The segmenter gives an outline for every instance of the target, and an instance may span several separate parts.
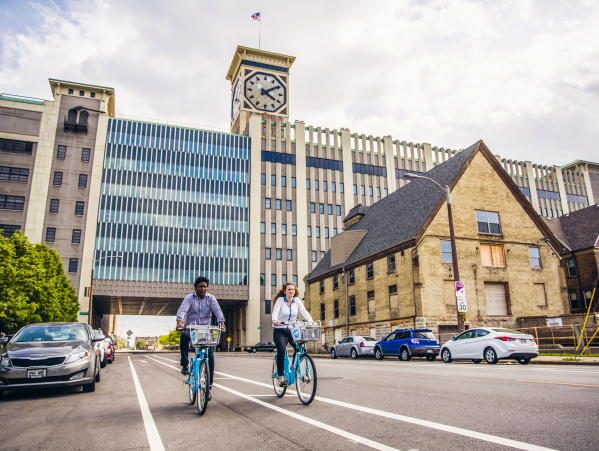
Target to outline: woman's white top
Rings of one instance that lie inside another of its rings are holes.
[[[313,322],[313,321],[310,315],[299,298],[294,297],[291,306],[288,305],[286,297],[281,297],[276,300],[274,308],[272,312],[272,321],[286,322],[298,320],[297,319],[300,312],[306,321]],[[284,325],[274,326],[274,328],[284,329],[288,327]]]

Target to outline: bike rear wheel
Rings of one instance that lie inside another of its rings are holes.
[[[197,400],[197,409],[199,414],[203,415],[206,410],[208,402],[209,381],[208,370],[208,365],[205,359],[200,363],[198,379]]]
[[[190,361],[190,367],[189,365],[190,370],[189,372],[187,381],[189,390],[189,397],[190,405],[193,405],[195,403],[197,394],[197,375],[195,369],[194,361]]]
[[[280,387],[279,385],[279,381],[277,369],[277,354],[275,354],[275,356],[273,360],[272,373],[271,373],[274,391],[278,398],[284,396],[287,387]]]
[[[300,357],[296,371],[296,388],[298,396],[301,402],[306,405],[310,404],[313,400],[315,396],[317,385],[317,375],[314,363],[312,359],[309,355],[305,354]]]

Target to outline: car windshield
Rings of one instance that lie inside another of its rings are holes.
[[[526,335],[522,332],[508,329],[501,329],[497,328],[499,329],[492,329],[492,331],[499,333],[518,334]]]
[[[363,337],[363,340],[366,341],[377,341],[377,340],[371,337]]]
[[[417,338],[427,339],[432,340],[436,340],[436,338],[432,332],[428,331],[427,332],[421,331],[415,331],[414,333],[414,337]]]
[[[15,343],[41,342],[54,341],[82,341],[87,339],[87,335],[83,326],[75,326],[65,325],[63,326],[33,326],[25,328],[18,332],[13,341]]]

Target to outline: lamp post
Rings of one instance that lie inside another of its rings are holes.
[[[452,210],[451,205],[450,190],[448,184],[444,188],[434,180],[425,176],[414,174],[406,174],[403,176],[407,179],[419,178],[428,180],[433,183],[442,190],[445,194],[447,206],[451,248],[452,252],[452,259],[454,278],[455,281],[460,281],[456,248],[456,244],[453,223]],[[464,323],[460,314],[457,302],[457,296],[456,298],[456,306],[458,326],[458,331],[461,332],[465,330]]]
[[[94,326],[92,325],[92,321],[93,309],[92,311],[93,303],[93,286],[94,270],[95,264],[102,260],[107,258],[111,258],[122,259],[122,255],[115,256],[109,255],[110,256],[105,256],[98,259],[93,262],[92,266],[90,286],[90,296],[89,305],[88,320],[88,324]]]

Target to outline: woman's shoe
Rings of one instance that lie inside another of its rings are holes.
[[[286,382],[284,381],[280,381],[279,384],[280,387],[286,387],[288,386]]]

